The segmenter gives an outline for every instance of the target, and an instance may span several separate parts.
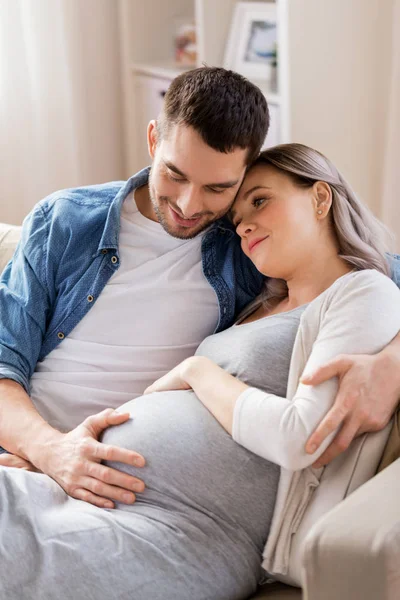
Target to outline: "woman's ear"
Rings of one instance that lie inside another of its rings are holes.
[[[314,198],[314,205],[317,218],[321,219],[325,218],[328,214],[332,204],[332,191],[330,186],[325,182],[321,181],[317,181],[313,186]]]
[[[153,120],[149,122],[147,130],[147,141],[149,154],[152,160],[154,159],[156,149],[158,140],[157,121]]]

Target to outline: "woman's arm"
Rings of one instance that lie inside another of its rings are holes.
[[[194,356],[186,359],[176,367],[155,382],[145,390],[144,394],[161,391],[193,389],[199,399],[227,431],[231,436],[235,403],[238,398],[249,386],[227,372],[206,357],[200,356]]]
[[[250,389],[249,386],[227,372],[207,358],[200,356],[195,356],[188,359],[183,366],[183,375],[185,379],[200,400],[226,430],[232,436],[233,421],[235,405],[238,398],[245,390]]]
[[[299,470],[310,466],[321,456],[336,434],[338,427],[333,431],[313,454],[306,453],[305,447],[308,438],[332,406],[338,390],[338,381],[336,377],[316,386],[309,386],[299,383],[293,400],[266,393],[246,385],[204,357],[192,357],[179,365],[163,378],[148,388],[147,392],[165,389],[187,389],[191,387],[199,398],[236,441],[254,453],[289,470]],[[389,279],[376,273],[361,272],[347,284],[333,300],[327,310],[306,365],[305,372],[313,372],[328,361],[345,352],[371,354],[379,353],[400,331],[400,292]]]
[[[309,386],[299,383],[292,401],[287,404],[287,400],[263,393],[253,388],[244,392],[236,402],[232,434],[235,440],[252,451],[290,470],[299,470],[314,464],[330,444],[338,431],[337,426],[311,455],[305,451],[307,439],[332,407],[337,394],[339,383],[336,377],[315,386]],[[317,338],[314,342],[303,373],[316,372],[320,366],[345,353],[375,355],[387,346],[400,330],[400,292],[390,279],[375,271],[362,271],[349,278],[346,285],[338,288],[322,318]],[[380,395],[376,395],[375,403],[381,402]]]

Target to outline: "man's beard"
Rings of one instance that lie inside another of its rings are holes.
[[[154,212],[156,215],[159,222],[166,232],[173,237],[180,239],[192,239],[208,228],[213,222],[221,218],[226,214],[227,210],[221,211],[219,214],[207,212],[200,216],[204,216],[209,215],[210,218],[203,221],[193,228],[181,226],[175,223],[176,229],[171,226],[162,207],[165,207],[168,212],[169,210],[169,198],[161,195],[158,202],[153,192],[153,188],[150,175],[149,182],[149,195]]]

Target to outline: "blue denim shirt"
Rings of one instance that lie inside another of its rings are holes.
[[[29,381],[37,364],[67,336],[91,308],[112,275],[118,270],[120,257],[118,248],[121,207],[126,196],[134,189],[147,183],[149,172],[147,167],[126,182],[116,182],[82,188],[68,189],[53,194],[41,201],[25,219],[21,239],[14,256],[3,273],[0,282],[0,377],[16,380],[29,394]],[[204,274],[216,293],[219,305],[219,319],[216,332],[231,325],[235,315],[260,292],[264,278],[240,249],[240,241],[229,221],[223,218],[214,224],[204,235],[202,245],[202,258]]]

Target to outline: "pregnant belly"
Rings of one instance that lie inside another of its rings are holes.
[[[122,425],[108,429],[104,434],[102,441],[137,451],[146,458],[146,467],[139,469],[118,463],[109,463],[114,467],[139,477],[145,482],[146,490],[137,496],[137,505],[146,504],[169,510],[187,512],[188,508],[198,511],[213,518],[226,520],[232,523],[244,523],[249,520],[249,506],[251,506],[251,520],[268,527],[272,512],[279,476],[279,468],[237,444],[203,405],[192,391],[168,391],[139,397],[123,405],[119,410],[131,413],[131,419]],[[266,501],[269,497],[273,502]]]

